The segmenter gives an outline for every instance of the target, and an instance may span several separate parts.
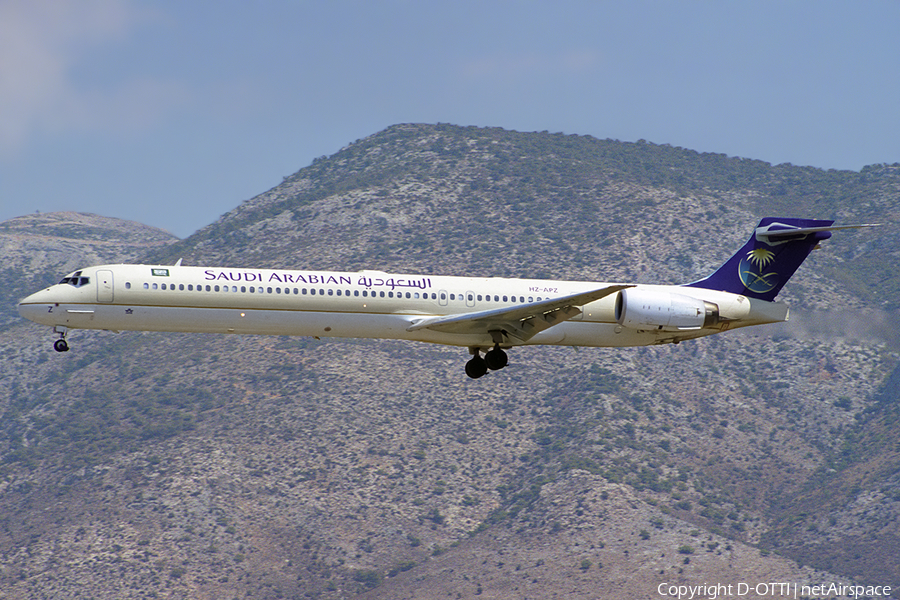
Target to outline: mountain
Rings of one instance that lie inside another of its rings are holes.
[[[68,354],[53,353],[49,330],[11,318],[0,324],[0,554],[0,589],[11,598],[280,597],[432,598],[442,596],[611,598],[651,596],[659,585],[784,581],[813,583],[850,581],[900,586],[896,554],[900,508],[897,317],[900,166],[876,165],[857,173],[778,165],[651,144],[445,125],[396,125],[322,158],[184,240],[138,225],[74,213],[29,216],[0,224],[11,290],[19,297],[87,263],[124,261],[321,269],[377,269],[411,272],[680,283],[707,275],[740,245],[760,216],[782,214],[884,224],[876,230],[838,233],[807,261],[782,293],[798,321],[664,347],[625,349],[520,348],[510,351],[510,367],[474,382],[463,375],[466,350],[399,342],[133,333],[75,332]]]

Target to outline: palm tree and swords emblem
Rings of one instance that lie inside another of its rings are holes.
[[[764,293],[770,291],[777,285],[778,281],[776,272],[763,273],[765,267],[774,261],[775,257],[775,253],[770,250],[762,248],[757,248],[748,252],[745,258],[740,261],[738,268],[740,278],[742,282],[748,290],[758,293]]]

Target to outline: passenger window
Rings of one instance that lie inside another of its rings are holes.
[[[470,301],[470,302],[474,300],[474,298],[473,294],[468,294],[468,301]]]
[[[246,286],[241,286],[241,292],[246,293]]]
[[[523,297],[519,297],[519,301],[522,303],[526,302],[525,301],[525,298]]]
[[[354,290],[354,297],[358,297],[359,295],[359,290]]]
[[[533,298],[532,297],[528,297],[528,302],[530,302],[528,303],[533,302]]]
[[[125,287],[125,289],[131,289],[131,284],[130,282],[126,282]]]
[[[443,300],[447,299],[446,298],[446,293],[442,292],[440,295],[440,299]]]
[[[340,289],[336,290],[336,296],[340,296],[342,295],[342,291]]]
[[[504,295],[502,298],[504,303],[508,301],[508,297]]]
[[[414,299],[419,299],[420,296],[418,292],[414,293]]]
[[[152,284],[152,289],[155,290],[159,289],[158,288],[158,285],[155,283]]]
[[[494,296],[494,301],[497,302],[501,301],[500,300],[499,296],[497,295]]]
[[[411,293],[407,291],[405,295],[407,299],[411,298]]]
[[[214,287],[214,291],[219,292],[220,290],[220,286],[216,285]]]
[[[250,286],[249,288],[249,292],[251,293],[255,293],[255,288],[254,286]]]
[[[330,296],[334,294],[334,290],[332,289],[328,289],[328,295]]]
[[[179,284],[179,290],[182,291],[184,290],[184,284]]]
[[[147,290],[149,289],[149,285],[148,283],[144,283],[143,285],[143,289]]]
[[[385,296],[385,292],[383,291],[380,292],[380,297],[384,298]]]
[[[293,293],[294,295],[298,295],[299,291],[298,288],[293,288]]]
[[[478,295],[477,296],[477,301],[482,301],[482,295],[480,294]]]

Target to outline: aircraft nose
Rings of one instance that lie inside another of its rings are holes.
[[[21,299],[17,305],[18,314],[23,318],[40,323],[41,321],[40,316],[46,312],[46,303],[42,303],[42,292],[38,292]]]
[[[19,300],[17,306],[17,310],[20,317],[26,318],[30,319],[29,315],[33,312],[33,305],[30,300],[33,298],[33,294]]]

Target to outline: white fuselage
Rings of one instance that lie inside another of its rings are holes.
[[[422,319],[508,308],[584,292],[612,284],[585,282],[392,274],[376,271],[342,272],[138,265],[121,264],[90,267],[79,272],[85,284],[60,283],[24,298],[17,307],[23,317],[55,328],[257,334],[330,337],[401,339],[485,349],[493,344],[490,333],[458,333],[428,329],[407,330]],[[684,295],[717,305],[721,320],[713,326],[675,330],[623,326],[616,320],[614,295],[583,305],[580,315],[543,330],[524,342],[510,337],[503,345],[546,344],[578,346],[638,346],[680,341],[713,334],[732,328],[787,320],[787,306],[703,288],[639,285],[634,288]]]

